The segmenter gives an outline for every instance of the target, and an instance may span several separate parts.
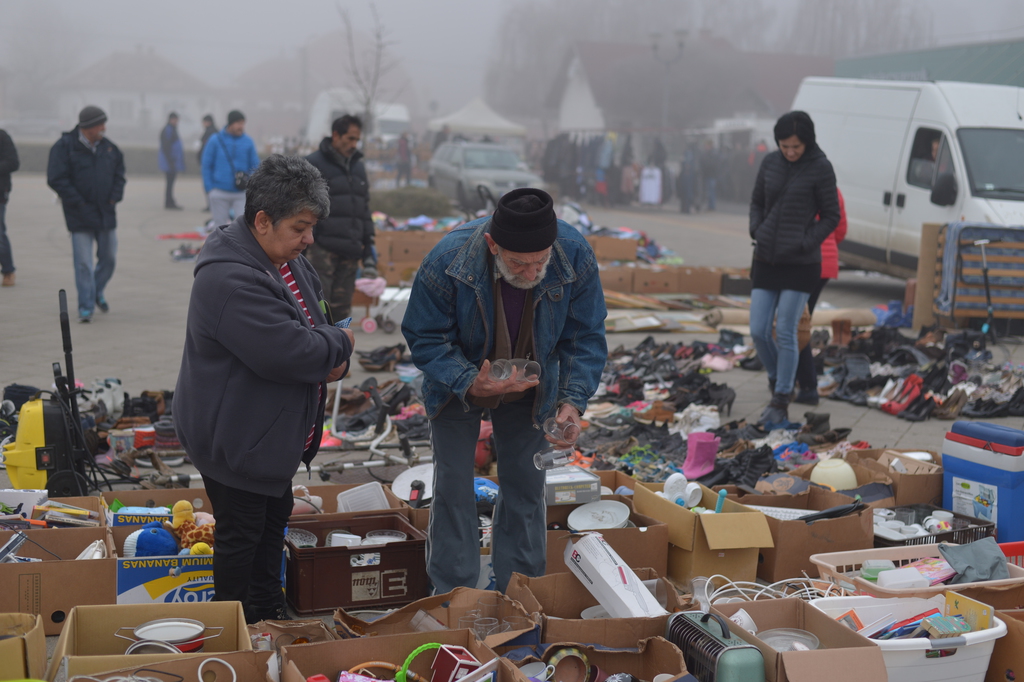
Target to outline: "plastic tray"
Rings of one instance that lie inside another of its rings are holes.
[[[874,535],[874,547],[898,547],[912,545],[933,544],[941,542],[948,542],[958,544],[967,544],[990,536],[995,537],[996,533],[996,523],[960,514],[954,512],[954,525],[962,525],[962,527],[941,533],[926,536],[909,538],[898,541]],[[920,523],[934,512],[943,508],[927,504],[915,504],[895,507],[894,510],[912,510],[915,514],[915,523]]]
[[[901,682],[982,682],[985,678],[996,639],[1007,634],[1007,625],[996,617],[992,628],[945,640],[931,640],[924,638],[897,640],[870,640],[881,648],[889,679]],[[857,596],[816,599],[809,603],[834,618],[855,607],[865,623],[890,615],[900,619],[910,618],[932,607],[944,608],[944,600],[933,601],[916,598],[880,599],[873,597]],[[941,657],[928,657],[927,652],[937,648],[956,651],[952,655]],[[933,646],[940,641],[942,646]]]
[[[941,554],[937,544],[925,544],[886,548],[881,548],[811,555],[810,561],[818,567],[820,576],[842,586],[848,586],[854,591],[875,596],[891,598],[900,597],[913,597],[928,598],[952,589],[957,590],[976,587],[997,587],[1024,584],[1024,568],[1011,563],[1008,567],[1010,579],[958,584],[954,586],[938,585],[925,588],[894,589],[888,590],[860,577],[852,577],[846,574],[855,571],[859,571],[863,562],[869,559],[887,559],[892,561],[898,568],[923,558],[939,558]]]
[[[389,503],[381,483],[374,481],[342,492],[337,494],[337,513],[346,513],[389,509]]]

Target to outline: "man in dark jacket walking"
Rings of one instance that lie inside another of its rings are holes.
[[[20,164],[15,145],[6,131],[0,129],[0,274],[2,274],[2,286],[9,287],[15,285],[15,270],[11,245],[6,233],[5,215],[7,203],[11,189],[11,174],[18,170]]]
[[[376,262],[374,251],[374,227],[369,208],[369,184],[361,153],[357,148],[361,135],[362,124],[359,118],[346,114],[332,122],[332,136],[322,140],[319,149],[307,158],[321,173],[327,182],[330,196],[330,213],[318,223],[314,232],[315,243],[307,249],[306,256],[314,266],[327,292],[334,320],[341,320],[350,316],[355,279],[361,259],[364,277],[377,277]]]
[[[91,322],[95,306],[103,312],[110,311],[103,292],[114,271],[117,247],[115,205],[122,200],[126,181],[123,156],[120,150],[104,136],[107,116],[98,106],[87,106],[79,113],[79,124],[71,131],[63,134],[50,150],[47,172],[47,183],[60,197],[68,229],[71,233],[80,322]],[[95,244],[97,261],[94,269],[92,255]]]
[[[181,366],[174,397],[175,426],[179,440],[203,478],[216,517],[214,564],[215,599],[241,601],[248,623],[288,617],[284,607],[280,574],[285,526],[292,509],[291,481],[301,463],[309,464],[319,449],[327,395],[326,384],[344,376],[353,347],[352,331],[332,326],[323,311],[323,292],[313,268],[301,253],[313,240],[313,227],[329,210],[327,187],[317,170],[301,158],[273,155],[261,164],[247,183],[244,215],[212,231],[195,265]]]
[[[160,138],[159,166],[166,178],[165,201],[165,209],[178,210],[183,208],[176,203],[173,194],[173,188],[176,176],[180,172],[184,172],[185,168],[182,144],[177,129],[179,118],[175,112],[169,114],[167,123],[161,132]]]

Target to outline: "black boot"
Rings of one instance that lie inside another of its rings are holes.
[[[788,408],[790,401],[790,394],[786,393],[774,393],[771,401],[762,413],[760,419],[760,423],[777,425],[788,422]]]

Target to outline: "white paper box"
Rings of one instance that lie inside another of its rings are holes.
[[[667,613],[628,565],[624,562],[598,532],[572,536],[567,543],[564,553],[564,559],[571,572],[579,579],[606,610],[612,618],[649,617],[663,615]]]

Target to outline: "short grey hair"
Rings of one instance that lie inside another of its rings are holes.
[[[274,224],[308,209],[320,219],[329,215],[330,201],[327,184],[317,168],[304,158],[274,154],[265,159],[250,177],[246,188],[245,221],[250,228],[254,227],[257,213],[263,210]]]

